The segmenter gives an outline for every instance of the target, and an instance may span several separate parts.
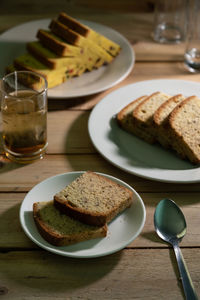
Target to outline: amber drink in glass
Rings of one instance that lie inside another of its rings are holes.
[[[3,130],[2,134],[3,138],[3,146],[7,157],[12,160],[21,163],[29,163],[39,159],[43,158],[47,145],[47,82],[45,78],[35,73],[27,71],[18,71],[8,74],[3,78],[1,88],[1,109]]]

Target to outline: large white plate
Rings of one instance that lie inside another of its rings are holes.
[[[200,181],[200,166],[195,166],[188,162],[180,159],[172,152],[164,149],[158,145],[151,145],[136,137],[120,129],[115,120],[115,115],[126,105],[138,97],[143,95],[150,94],[157,91],[161,91],[171,95],[181,93],[185,96],[195,95],[200,97],[200,84],[194,82],[178,80],[159,80],[154,80],[144,81],[128,85],[117,90],[109,94],[97,104],[91,113],[88,124],[89,133],[92,141],[97,150],[109,161],[116,166],[130,173],[143,177],[158,181],[180,183],[191,183]]]
[[[50,201],[56,193],[62,189],[83,173],[84,172],[72,172],[58,175],[45,180],[34,187],[26,196],[20,208],[20,220],[22,227],[29,238],[39,246],[51,252],[64,256],[82,258],[97,257],[107,255],[113,253],[122,249],[133,241],[140,233],[145,223],[146,213],[143,202],[141,198],[134,189],[122,181],[109,175],[98,173],[107,177],[128,188],[133,191],[134,199],[132,206],[118,216],[109,224],[108,228],[109,232],[107,237],[87,241],[64,247],[57,247],[50,244],[41,237],[35,225],[33,218],[33,212],[32,207],[34,202],[43,201]]]
[[[106,26],[88,21],[81,20],[84,24],[89,26],[98,32],[113,40],[120,45],[122,49],[120,53],[109,66],[103,66],[99,69],[84,74],[77,78],[73,78],[54,88],[49,89],[48,96],[51,98],[68,98],[89,95],[103,91],[121,82],[131,71],[134,65],[135,57],[134,52],[128,40],[116,31]],[[36,40],[36,34],[38,29],[47,29],[50,22],[50,19],[43,19],[29,22],[19,25],[3,33],[0,37],[0,55],[1,59],[0,70],[0,77],[4,76],[5,67],[12,63],[13,60],[19,55],[25,53],[26,49],[26,43],[30,41]]]

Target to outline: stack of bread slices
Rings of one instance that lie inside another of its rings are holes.
[[[49,88],[53,87],[62,83],[71,77],[78,76],[87,71],[91,71],[100,67],[105,64],[111,63],[115,57],[119,54],[121,46],[73,18],[63,12],[58,15],[57,19],[51,21],[49,25],[49,30],[39,29],[36,35],[37,40],[32,42],[27,43],[27,53],[24,54],[18,57],[13,61],[12,65],[8,66],[6,72],[9,73],[15,70],[25,70],[37,72],[42,75],[47,79]]]
[[[126,187],[122,186],[102,175],[89,171],[82,174],[66,187],[55,195],[53,200],[46,202],[37,202],[33,204],[33,216],[37,227],[42,237],[50,243],[56,246],[61,246],[68,245],[91,239],[103,237],[107,236],[107,224],[122,211],[131,206],[133,199],[133,192]]]
[[[173,149],[182,159],[186,159],[195,164],[200,164],[200,99],[196,96],[185,97],[181,94],[171,96],[161,92],[156,92],[152,94],[143,96],[133,101],[119,111],[117,118],[118,124],[125,130],[145,140],[146,142],[151,143],[159,142],[164,148]]]

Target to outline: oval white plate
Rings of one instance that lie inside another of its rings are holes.
[[[200,96],[200,84],[195,82],[179,80],[164,80],[154,80],[144,81],[128,85],[117,90],[109,94],[96,105],[90,115],[88,126],[89,134],[92,141],[97,150],[110,162],[116,166],[130,173],[153,180],[175,183],[191,183],[200,181],[200,167],[192,164],[179,158],[173,152],[164,149],[158,145],[151,145],[119,128],[115,119],[115,115],[126,105],[135,99],[143,95],[147,95],[157,91],[161,91],[168,94],[173,95],[181,93],[186,97],[192,95]]]
[[[114,41],[120,45],[122,49],[120,53],[112,63],[106,66],[103,66],[97,70],[93,70],[92,72],[85,73],[79,77],[73,78],[56,87],[49,89],[48,94],[48,98],[62,98],[64,99],[89,95],[103,91],[117,84],[127,77],[134,65],[135,59],[135,54],[128,40],[115,30],[103,25],[89,21],[81,20],[81,22]],[[25,23],[12,28],[0,35],[0,55],[1,59],[0,70],[0,77],[2,77],[5,71],[5,68],[19,55],[25,53],[26,49],[26,43],[30,41],[36,40],[36,34],[39,29],[47,29],[51,19],[44,19],[42,20],[38,20]]]
[[[33,187],[26,196],[21,205],[20,212],[20,220],[22,227],[29,238],[39,246],[53,253],[65,256],[72,257],[83,258],[98,257],[110,254],[119,251],[132,242],[140,233],[145,223],[146,213],[144,204],[141,198],[134,189],[124,182],[109,175],[98,173],[132,190],[134,195],[134,200],[132,206],[119,215],[109,224],[108,229],[109,231],[107,237],[87,241],[68,246],[60,247],[53,246],[43,239],[36,228],[33,218],[33,212],[32,207],[34,202],[43,201],[48,201],[52,200],[54,195],[82,174],[84,172],[71,172],[69,173],[61,174],[47,179]]]

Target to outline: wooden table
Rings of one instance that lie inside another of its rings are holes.
[[[93,147],[87,131],[87,122],[92,108],[109,93],[125,85],[143,80],[163,78],[200,81],[200,74],[189,74],[183,67],[183,61],[184,44],[170,46],[157,44],[152,41],[151,35],[153,20],[151,13],[134,13],[134,11],[117,11],[113,14],[105,13],[98,7],[91,13],[92,9],[83,8],[77,10],[70,6],[70,13],[75,16],[94,21],[110,26],[121,33],[132,43],[136,56],[136,62],[132,71],[124,81],[109,90],[96,95],[76,99],[56,100],[49,99],[48,126],[48,138],[49,146],[45,158],[33,164],[22,166],[6,161],[2,155],[0,167],[0,296],[4,299],[39,299],[43,300],[52,299],[168,299],[184,299],[181,283],[173,251],[170,247],[159,239],[155,233],[153,223],[153,216],[156,205],[161,199],[166,197],[174,199],[185,215],[188,226],[187,234],[181,244],[182,251],[196,289],[200,295],[200,187],[199,183],[193,184],[175,184],[158,182],[145,179],[132,175],[118,169],[104,159]],[[61,173],[88,169],[109,174],[121,179],[129,184],[139,193],[143,200],[146,208],[146,222],[141,234],[129,245],[121,251],[105,257],[89,259],[73,259],[52,254],[38,247],[24,234],[19,221],[19,213],[20,205],[28,191],[38,183],[47,178]],[[3,13],[0,17],[0,28],[1,32],[17,24],[30,20],[55,16],[61,9],[59,0],[57,9],[53,10],[56,4],[44,12],[37,10],[25,10],[23,0],[17,14],[14,9],[6,10],[6,1],[3,1]]]

